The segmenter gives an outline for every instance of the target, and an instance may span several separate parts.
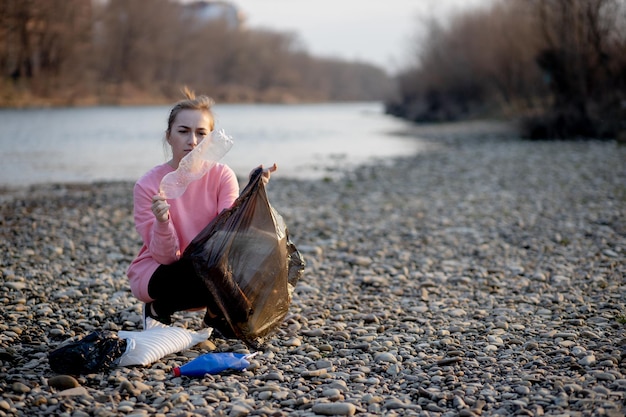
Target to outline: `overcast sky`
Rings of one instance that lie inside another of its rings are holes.
[[[431,17],[443,19],[453,13],[470,8],[483,7],[494,0],[232,0],[246,16],[247,25],[252,28],[263,27],[281,31],[287,31],[296,33],[307,51],[315,55],[353,59],[372,62],[392,70],[403,66],[407,61],[421,22]]]

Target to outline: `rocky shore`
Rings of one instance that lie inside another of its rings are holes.
[[[428,152],[362,168],[329,181],[291,181],[274,174],[268,190],[271,202],[287,221],[293,240],[308,261],[304,276],[297,286],[289,316],[265,350],[256,356],[249,370],[196,378],[174,377],[170,370],[208,351],[248,351],[240,342],[214,338],[146,367],[119,367],[97,374],[60,378],[49,367],[47,354],[65,340],[97,330],[140,330],[141,305],[130,293],[124,272],[141,244],[132,222],[131,183],[52,185],[0,191],[1,252],[0,257],[0,416],[314,416],[318,415],[457,416],[624,416],[626,407],[626,147],[612,142],[531,142],[519,140],[504,127],[478,123],[416,128],[410,134],[430,139]],[[177,325],[198,330],[202,314],[177,314]]]

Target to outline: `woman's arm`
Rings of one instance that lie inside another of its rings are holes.
[[[224,170],[221,175],[217,198],[217,214],[221,213],[225,209],[230,208],[239,195],[239,183],[235,173],[231,168],[224,166]]]
[[[152,210],[154,192],[146,189],[139,185],[135,185],[134,192],[134,216],[136,229],[153,258],[157,262],[161,264],[170,264],[179,259],[180,255],[180,247],[177,235],[174,226],[169,217],[164,221],[157,220],[157,216]]]

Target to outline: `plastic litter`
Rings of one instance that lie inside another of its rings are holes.
[[[119,366],[126,366],[139,365],[146,366],[157,361],[165,356],[169,354],[180,352],[190,348],[203,341],[207,340],[212,332],[211,328],[205,328],[196,332],[194,331],[174,326],[167,326],[149,318],[151,324],[145,331],[119,331],[117,335],[127,341],[127,348],[117,364]]]
[[[213,329],[206,328],[197,332],[173,326],[167,326],[150,319],[154,323],[145,331],[120,331],[116,333],[109,331],[95,331],[83,337],[71,339],[53,351],[48,354],[49,365],[54,372],[61,374],[79,375],[102,372],[118,366],[131,366],[136,365],[147,366],[169,354],[180,352],[190,348],[203,341],[207,340]]]
[[[288,312],[294,287],[304,272],[305,261],[291,240],[283,217],[270,205],[262,178],[262,169],[258,168],[252,174],[249,182],[231,208],[223,211],[188,245],[182,256],[191,259],[197,273],[213,296],[218,311],[213,311],[225,319],[215,323],[215,328],[223,334],[233,334],[249,346],[258,349],[271,334],[275,332]]]
[[[215,135],[211,131],[211,136],[204,139],[190,152],[181,160],[177,169],[164,176],[160,184],[160,190],[166,198],[171,199],[177,198],[183,194],[190,183],[200,178],[214,166],[231,148],[233,144],[233,140],[222,129]]]
[[[174,376],[180,376],[201,377],[207,374],[217,374],[229,370],[245,370],[250,364],[249,359],[256,355],[256,353],[249,354],[245,354],[229,352],[219,352],[215,353],[206,353],[179,367],[172,368]]]
[[[125,351],[127,346],[127,341],[118,337],[114,332],[108,331],[95,331],[83,337],[72,339],[49,353],[48,358],[50,368],[56,373],[63,374],[78,375],[96,373],[109,369],[115,366]]]

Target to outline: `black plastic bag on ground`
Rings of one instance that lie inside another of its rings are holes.
[[[125,339],[121,339],[114,332],[108,331],[95,331],[85,336],[61,346],[48,354],[48,359],[50,367],[54,372],[61,374],[78,375],[96,373],[113,368],[126,350],[127,342]]]
[[[183,257],[192,260],[196,273],[200,276],[214,298],[207,303],[220,318],[215,328],[224,334],[233,334],[249,346],[257,348],[263,344],[265,338],[275,332],[287,314],[293,289],[303,273],[305,264],[302,256],[290,239],[284,220],[270,205],[262,179],[262,171],[259,167],[252,175],[249,182],[231,208],[220,213],[186,248]]]

